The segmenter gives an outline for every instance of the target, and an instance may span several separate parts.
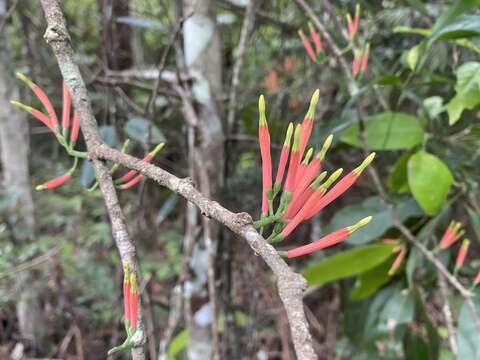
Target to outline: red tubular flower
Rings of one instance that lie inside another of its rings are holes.
[[[10,103],[14,106],[23,110],[29,113],[37,119],[39,120],[53,132],[55,133],[55,131],[53,127],[49,118],[44,114],[40,111],[31,107],[16,101],[10,101]]]
[[[136,330],[138,317],[138,299],[137,284],[136,277],[134,272],[131,272],[130,277],[130,312],[131,328],[134,332]]]
[[[48,97],[43,90],[24,75],[20,73],[16,73],[17,77],[22,81],[26,83],[34,93],[46,109],[50,119],[53,128],[56,129],[58,126],[58,120],[53,106]]]
[[[353,35],[355,35],[357,33],[359,24],[360,10],[360,4],[356,4],[355,10],[355,14],[353,22],[352,31],[353,29]]]
[[[58,177],[48,181],[43,184],[37,186],[36,189],[37,191],[48,189],[53,189],[58,187],[64,184],[69,181],[72,177],[72,172],[68,172]]]
[[[360,69],[361,64],[362,60],[361,54],[357,53],[359,52],[355,50],[354,53],[354,57],[352,65],[352,70],[353,76],[356,76]]]
[[[71,102],[71,98],[69,90],[67,85],[65,81],[63,81],[63,98],[62,119],[62,126],[64,133],[65,137],[70,126],[70,118]]]
[[[298,124],[295,129],[294,135],[294,139],[292,148],[290,156],[290,161],[286,179],[284,187],[284,192],[292,194],[294,190],[295,186],[297,172],[300,161],[299,146],[301,130],[301,126],[302,125]]]
[[[43,184],[36,186],[36,190],[41,191],[39,190],[52,189],[59,187],[69,181],[72,177],[73,174],[76,169],[78,162],[78,158],[75,157],[73,166],[64,174],[58,177],[48,181]]]
[[[402,248],[401,247],[399,253],[397,256],[388,273],[389,276],[391,276],[395,274],[399,268],[402,263],[404,259],[406,254],[406,250]],[[397,250],[397,248],[394,248],[394,250]]]
[[[130,278],[130,273],[128,263],[125,262],[123,266],[124,270],[123,290],[124,304],[124,316],[125,320],[129,326],[131,320],[130,315],[130,293],[131,289]]]
[[[452,221],[449,225],[445,232],[439,245],[440,249],[446,249],[448,248],[460,238],[464,233],[462,229],[462,225],[460,222]]]
[[[293,195],[292,201],[301,194],[310,184],[320,170],[327,151],[331,145],[333,139],[333,135],[329,135],[325,141],[320,152],[316,156],[308,165],[305,170],[301,172],[297,178],[295,189]]]
[[[455,270],[458,270],[463,264],[467,255],[470,243],[471,242],[467,239],[464,239],[462,243],[458,252],[455,264]]]
[[[122,190],[126,190],[131,188],[140,182],[144,177],[142,174],[140,174],[136,176],[131,180],[125,183],[118,186],[118,188]]]
[[[315,251],[329,247],[339,243],[343,241],[350,235],[355,231],[364,226],[370,222],[373,217],[369,216],[361,220],[354,225],[349,227],[340,229],[333,232],[312,243],[299,247],[287,251],[287,258],[293,258],[304,255],[309,254]]]
[[[294,198],[289,206],[287,211],[283,218],[290,219],[297,214],[300,209],[308,200],[320,186],[322,180],[326,177],[327,173],[328,172],[324,171],[318,176],[312,184],[299,195],[295,198]]]
[[[307,53],[311,59],[315,62],[317,62],[317,57],[308,38],[305,35],[302,30],[299,30],[298,33],[302,41],[304,47]]]
[[[322,197],[320,201],[307,212],[305,219],[309,219],[341,195],[353,185],[366,167],[372,162],[375,156],[375,153],[371,153],[362,163],[361,165],[356,168],[344,177],[327,193]]]
[[[71,147],[73,147],[77,141],[80,128],[80,123],[78,113],[77,111],[74,111],[73,120],[72,131],[70,135],[70,139]]]
[[[316,30],[315,29],[312,23],[309,22],[308,24],[310,33],[310,35],[314,44],[315,48],[317,54],[321,53],[323,50],[322,44],[320,36]]]
[[[480,283],[480,271],[479,271],[476,276],[474,280],[473,285],[476,286]]]
[[[318,102],[320,93],[319,89],[317,89],[312,96],[310,103],[309,108],[306,114],[302,123],[300,139],[299,152],[300,159],[302,158],[307,144],[312,132],[315,113],[315,109]]]
[[[360,67],[363,74],[366,70],[367,64],[368,64],[369,54],[370,44],[367,43],[366,47],[365,48],[361,59],[361,63]]]
[[[287,130],[284,143],[282,148],[274,186],[275,193],[280,190],[283,179],[284,174],[290,151],[291,145],[291,139],[293,132],[293,123],[290,123]]]
[[[285,220],[288,219],[287,215],[292,215],[293,219],[278,236],[277,240],[281,240],[290,234],[306,217],[306,215],[309,211],[322,197],[326,192],[329,186],[340,176],[343,171],[344,170],[340,168],[330,175],[330,176],[322,185],[315,189],[312,195],[308,197],[308,199],[304,204],[300,203],[300,208],[291,208],[284,217]]]
[[[265,112],[265,102],[264,97],[262,94],[259,99],[259,128],[258,132],[260,148],[261,152],[262,164],[262,213],[267,214],[269,209],[267,193],[272,187],[272,168],[270,148],[270,138],[268,126],[266,117]]]
[[[160,143],[151,151],[145,155],[143,159],[142,160],[150,164],[158,152],[162,150],[165,144],[166,143]],[[128,172],[124,174],[121,178],[115,180],[115,183],[119,184],[122,183],[126,183],[128,182],[135,177],[138,173],[138,171],[134,170],[129,170]]]

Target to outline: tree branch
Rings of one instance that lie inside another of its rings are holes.
[[[74,61],[73,49],[70,44],[70,37],[67,30],[63,13],[57,0],[41,0],[41,4],[44,11],[47,24],[47,29],[44,35],[45,40],[51,47],[56,57],[63,77],[71,90],[75,108],[79,115],[82,131],[84,135],[86,144],[106,206],[111,222],[112,231],[122,262],[127,263],[130,269],[136,272],[138,279],[139,270],[136,258],[134,245],[129,237],[122,210],[119,204],[114,185],[108,169],[102,160],[91,155],[96,147],[100,146],[103,142],[100,136],[97,123],[93,113],[85,85],[78,66]],[[144,360],[145,356],[143,346],[145,342],[145,335],[141,313],[141,307],[139,303],[137,330],[133,338],[132,359],[137,360]]]
[[[134,244],[130,241],[126,228],[123,214],[109,172],[102,159],[109,160],[139,172],[184,197],[198,207],[203,215],[216,220],[247,241],[250,246],[267,264],[276,275],[279,294],[285,308],[289,320],[292,337],[298,360],[317,360],[303,307],[303,294],[307,286],[306,281],[300,274],[294,273],[273,247],[253,228],[251,216],[246,213],[235,214],[214,201],[210,200],[197,191],[189,179],[180,179],[160,168],[108,147],[100,137],[97,124],[91,107],[86,88],[78,67],[74,60],[74,56],[62,11],[57,0],[41,0],[48,26],[44,37],[53,50],[64,78],[72,92],[75,108],[78,112],[90,159],[92,160],[111,221],[116,244],[122,260],[128,262],[138,273]],[[145,359],[140,340],[132,352],[133,359]],[[145,342],[142,322],[139,316],[142,337],[141,341]]]

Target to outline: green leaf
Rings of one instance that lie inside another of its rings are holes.
[[[480,36],[480,16],[474,15],[466,15],[465,14],[454,18],[452,22],[445,26],[432,33],[430,41],[439,41],[473,37],[476,36]]]
[[[404,113],[386,112],[365,119],[365,130],[367,143],[370,149],[375,150],[391,150],[408,149],[420,144],[423,142],[424,132],[419,120],[415,117]],[[363,147],[359,135],[359,124],[353,124],[342,135],[341,140],[351,145],[358,147]]]
[[[480,332],[479,332],[475,322],[475,317],[472,313],[471,310],[466,302],[464,302],[461,308],[458,323],[458,359],[467,360],[476,360],[480,359]],[[471,299],[474,301],[477,314],[480,312],[480,300],[477,293],[477,296]]]
[[[425,212],[429,215],[435,215],[440,211],[445,203],[453,181],[453,177],[447,165],[437,157],[424,151],[420,151],[411,156],[408,162],[408,183],[414,197]]]
[[[401,33],[416,34],[424,36],[428,36],[431,35],[431,29],[418,28],[414,28],[406,26],[398,26],[393,28],[393,32],[396,33]]]
[[[388,189],[392,192],[404,193],[410,191],[408,186],[407,171],[407,165],[408,161],[412,154],[411,152],[406,152],[397,160],[392,169],[387,179],[387,185]]]
[[[445,107],[449,116],[449,124],[452,125],[456,123],[465,109],[472,109],[480,103],[480,63],[476,62],[467,62],[459,67],[456,72],[457,78],[457,82],[455,88],[456,94]]]
[[[440,113],[444,111],[443,106],[443,101],[442,97],[438,96],[433,96],[423,100],[423,105],[427,112],[429,117],[432,119],[436,118]]]
[[[375,83],[379,85],[388,86],[401,86],[403,82],[401,78],[392,74],[386,74],[388,75],[379,76],[379,77],[375,79]]]
[[[357,301],[362,300],[370,296],[376,292],[380,287],[387,283],[390,279],[388,272],[392,265],[392,261],[389,257],[388,259],[379,265],[359,275],[351,292],[349,296],[350,300]]]
[[[391,333],[392,329],[399,325],[408,323],[413,320],[414,310],[414,299],[412,293],[407,289],[402,290],[398,288],[396,290],[386,303],[380,315],[379,322],[379,331],[387,333]]]
[[[421,49],[421,45],[416,45],[409,50],[407,54],[407,59],[406,57],[407,64],[410,70],[414,71],[416,67],[419,57]]]
[[[369,224],[360,231],[353,233],[345,242],[357,245],[364,244],[376,239],[385,233],[389,228],[393,227],[393,221],[388,211],[379,196],[372,196],[359,203],[347,206],[337,211],[335,215],[324,231],[327,233],[335,230],[352,225],[352,219],[361,218],[372,215],[374,217]],[[409,197],[402,197],[394,202],[394,207],[402,222],[409,218],[423,215],[422,211],[413,199]]]
[[[467,206],[465,207],[468,213],[470,220],[470,222],[475,233],[478,241],[480,242],[480,214],[476,212],[472,209],[469,207]]]
[[[186,348],[188,341],[188,331],[184,329],[173,338],[169,345],[168,350],[168,358],[171,359],[175,359],[175,356],[181,352],[182,350]]]
[[[337,280],[353,276],[364,272],[375,267],[384,261],[390,256],[395,245],[391,244],[376,244],[357,248],[331,256],[309,266],[301,271],[307,280],[309,286],[318,285],[322,285]]]
[[[150,142],[156,144],[160,143],[165,141],[165,138],[161,131],[156,126],[152,124],[147,120],[141,117],[131,117],[125,125],[124,129],[127,135],[131,138],[141,143],[146,143],[149,136],[149,130],[150,132]]]

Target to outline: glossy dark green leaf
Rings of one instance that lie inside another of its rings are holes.
[[[355,248],[351,250],[342,252],[327,258],[321,260],[308,266],[301,271],[307,280],[309,286],[320,285],[337,280],[353,276],[364,272],[373,268],[383,262],[391,255],[394,245],[390,244],[376,244]]]
[[[169,359],[176,359],[176,357],[180,352],[186,348],[188,341],[188,331],[184,329],[175,336],[170,343],[168,349],[168,355]]]
[[[362,218],[368,216],[373,216],[373,218],[367,226],[352,234],[345,242],[357,245],[364,244],[377,239],[393,226],[393,222],[389,213],[382,201],[380,197],[374,196],[366,199],[361,203],[350,205],[336,211],[336,214],[326,228],[325,233],[333,231],[337,229],[352,225],[352,219]],[[421,216],[423,212],[411,197],[402,197],[394,201],[394,207],[402,222],[409,218],[414,217]]]
[[[449,116],[449,124],[453,125],[459,120],[462,113],[465,109],[472,109],[480,104],[480,62],[467,62],[459,67],[456,72],[457,80],[455,88],[456,94],[445,107]]]
[[[408,183],[412,193],[419,204],[426,213],[430,215],[436,215],[442,208],[445,203],[453,181],[453,176],[446,164],[437,157],[424,151],[420,151],[411,156],[408,162]]]
[[[419,120],[415,117],[404,113],[394,112],[385,112],[365,119],[365,131],[367,143],[370,149],[375,150],[391,150],[408,149],[413,147],[422,143],[424,138],[424,131]],[[358,147],[363,147],[359,136],[359,128],[358,124],[353,124],[342,135],[341,140],[351,145]]]
[[[381,287],[385,284],[389,282],[390,278],[388,272],[392,265],[393,253],[388,259],[379,265],[359,275],[351,291],[349,296],[350,300],[357,301],[365,299],[373,294]]]
[[[480,359],[480,333],[475,322],[475,315],[472,314],[472,311],[466,302],[464,302],[461,308],[458,323],[458,333],[457,337],[458,347],[458,359],[467,360],[476,360]],[[472,299],[475,305],[477,314],[480,312],[480,302],[479,295],[477,292],[477,296]]]
[[[135,140],[141,143],[145,143],[148,139],[150,135],[150,143],[157,144],[165,141],[165,138],[159,128],[152,124],[147,120],[141,117],[132,117],[126,122],[124,129],[126,133],[130,138]]]
[[[409,192],[407,173],[407,167],[408,161],[412,154],[411,152],[406,152],[396,161],[387,179],[387,186],[390,192],[395,192],[402,193]]]
[[[430,41],[436,41],[447,40],[480,36],[480,16],[463,14],[457,17],[451,22],[447,25],[443,27],[432,33]]]
[[[386,86],[401,86],[403,83],[400,77],[390,74],[387,75],[379,76],[375,81],[376,84]]]
[[[383,308],[379,318],[379,330],[386,333],[390,332],[399,325],[409,323],[413,320],[414,310],[414,299],[411,292],[407,289],[403,289],[397,288],[396,290],[388,300]]]

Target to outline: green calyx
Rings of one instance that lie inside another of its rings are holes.
[[[332,143],[333,139],[333,134],[330,134],[326,139],[324,143],[320,152],[318,153],[317,158],[317,159],[321,161],[322,160],[325,158],[326,154]]]
[[[260,126],[265,125],[267,125],[267,121],[265,113],[265,108],[266,110],[265,104],[265,100],[263,95],[260,95],[258,104],[259,110],[259,124]]]
[[[319,99],[320,91],[321,90],[317,89],[312,96],[309,108],[305,117],[312,120],[314,119],[315,111],[317,104]]]
[[[27,77],[23,74],[19,72],[16,72],[16,75],[18,79],[22,81],[26,84],[32,89],[36,87],[37,85],[34,83]]]
[[[375,151],[365,158],[365,159],[358,167],[353,170],[357,175],[361,174],[368,165],[372,162],[375,157]]]

